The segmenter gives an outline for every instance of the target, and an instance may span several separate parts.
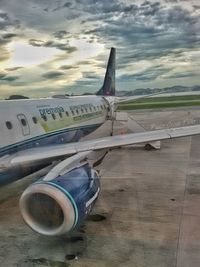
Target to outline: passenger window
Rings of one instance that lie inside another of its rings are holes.
[[[71,110],[72,115],[74,116],[74,112],[75,111]]]
[[[12,123],[10,121],[6,121],[6,125],[9,130],[12,129]]]
[[[43,115],[42,117],[44,121],[47,121],[47,119],[46,115]]]
[[[69,115],[68,111],[64,112],[66,113],[66,116],[70,116]]]
[[[54,119],[55,121],[56,117],[54,113],[51,114],[53,119]]]
[[[64,117],[63,116],[61,112],[59,112],[59,113],[60,118]]]
[[[22,125],[24,126],[28,125],[27,124],[26,120],[22,118],[21,120],[20,120]]]
[[[32,117],[33,123],[36,124],[37,124],[37,118],[36,117]]]

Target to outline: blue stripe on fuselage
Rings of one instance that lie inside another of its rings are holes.
[[[84,126],[73,128],[63,129],[59,131],[54,132],[28,139],[28,140],[4,147],[4,148],[0,149],[0,156],[3,156],[7,154],[12,154],[24,150],[36,147],[40,147],[50,145],[61,144],[79,141],[81,137],[83,137],[89,134],[98,128],[101,124],[92,125]],[[13,182],[26,176],[46,166],[41,164],[40,166],[19,166],[12,168],[0,171],[0,186]]]
[[[79,141],[81,137],[85,136],[97,129],[102,124],[92,124],[94,125],[80,126],[82,127],[67,128],[41,135],[10,145],[0,148],[0,157],[5,155],[7,154],[11,154],[24,150],[36,147],[51,145],[60,144]]]

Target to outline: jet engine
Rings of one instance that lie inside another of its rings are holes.
[[[61,235],[71,231],[82,224],[92,209],[96,200],[98,197],[100,189],[100,183],[98,173],[87,164],[73,168],[66,173],[58,176],[51,180],[40,179],[25,190],[20,199],[20,207],[23,218],[28,225],[35,231],[41,234],[50,236],[57,235]]]

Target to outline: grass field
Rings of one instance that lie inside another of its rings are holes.
[[[192,106],[196,106],[200,105],[200,95],[189,95],[185,96],[176,96],[162,97],[140,98],[142,99],[128,101],[123,103],[118,106],[118,110],[125,110],[144,109],[164,108],[171,107],[177,107]]]

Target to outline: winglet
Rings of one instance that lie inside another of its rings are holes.
[[[100,90],[96,93],[96,95],[109,96],[114,96],[115,94],[115,66],[116,50],[115,48],[111,48],[106,72],[103,85]]]

